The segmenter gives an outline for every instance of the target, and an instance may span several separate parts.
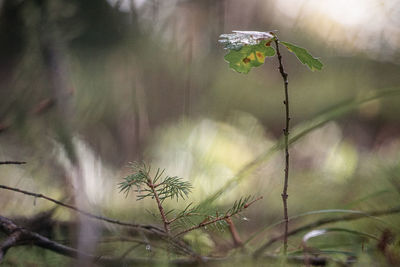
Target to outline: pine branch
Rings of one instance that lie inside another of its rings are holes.
[[[168,198],[172,198],[171,199],[180,197],[184,200],[188,195],[190,192],[192,187],[190,183],[188,182],[182,181],[182,178],[176,177],[171,177],[167,176],[161,183],[156,185],[155,188],[157,188],[157,193],[161,201],[163,201]]]
[[[171,232],[171,224],[175,222],[187,223],[193,225],[175,235],[175,237],[208,225],[214,225],[218,227],[221,224],[226,224],[231,217],[239,213],[261,198],[251,201],[250,197],[242,198],[234,203],[232,207],[220,216],[217,211],[215,216],[202,214],[202,208],[198,206],[190,209],[191,203],[183,211],[176,215],[173,219],[169,220],[167,216],[171,211],[167,213],[166,212],[163,206],[163,201],[168,198],[185,198],[190,192],[191,187],[190,183],[184,181],[180,178],[167,176],[163,179],[164,170],[157,169],[157,171],[153,178],[150,174],[150,168],[143,164],[132,163],[132,167],[135,173],[124,178],[124,181],[119,184],[120,191],[128,194],[134,185],[138,189],[135,191],[139,193],[137,197],[138,200],[148,197],[155,199],[164,227],[164,229],[167,235]],[[202,217],[202,221],[199,223],[194,223],[188,218],[192,216]]]
[[[183,210],[176,215],[175,218],[174,218],[169,221],[170,223],[171,224],[175,222],[179,222],[179,220],[181,220],[191,216],[201,216],[203,217],[208,216],[203,213],[201,213],[201,210],[199,206],[191,207],[193,203],[189,203],[184,210]]]
[[[120,192],[123,192],[127,195],[134,185],[138,189],[134,190],[138,193],[137,200],[140,200],[149,197],[155,199],[164,225],[165,232],[169,235],[171,221],[168,220],[166,213],[162,204],[163,201],[169,198],[175,198],[178,200],[179,197],[184,198],[190,193],[191,187],[190,183],[182,180],[183,178],[167,176],[163,178],[164,170],[157,169],[157,171],[153,178],[151,177],[150,173],[151,169],[144,164],[132,163],[131,166],[134,172],[135,173],[122,179],[125,180],[119,184]]]
[[[151,168],[146,166],[143,162],[142,164],[136,163],[131,163],[131,167],[134,173],[124,178],[123,177],[123,182],[119,183],[120,192],[123,192],[127,195],[133,187],[136,187],[137,200],[141,200],[148,197],[155,198],[155,193],[157,193],[160,203],[169,198],[173,199],[174,198],[178,199],[179,197],[183,198],[187,197],[190,192],[192,187],[190,183],[182,180],[182,178],[174,176],[175,177],[165,176],[163,179],[164,170],[157,169],[156,174],[152,178],[150,174]],[[151,187],[150,184],[154,185],[154,191]]]
[[[260,197],[254,200],[250,201],[249,202],[250,197],[245,197],[247,198],[242,198],[238,201],[235,201],[233,207],[228,210],[224,215],[213,218],[206,217],[202,222],[178,233],[173,237],[177,237],[181,235],[182,235],[194,230],[210,225],[217,223],[221,221],[225,221],[238,214],[248,207],[253,204],[257,201],[262,199],[264,197]]]
[[[134,173],[124,178],[123,177],[123,182],[119,183],[119,188],[121,193],[122,192],[126,194],[126,197],[134,185],[138,189],[135,191],[139,193],[138,200],[144,198],[143,195],[140,195],[141,191],[141,186],[144,186],[150,178],[149,174],[150,172],[150,168],[147,168],[145,164],[131,163],[131,166],[134,171]],[[149,192],[149,190],[144,190],[144,192]]]

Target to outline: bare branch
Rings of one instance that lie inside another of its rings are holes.
[[[97,256],[82,252],[74,248],[63,245],[39,234],[28,230],[15,224],[15,223],[6,217],[0,216],[0,230],[10,236],[6,239],[7,243],[6,245],[4,241],[0,248],[6,247],[8,249],[16,245],[19,240],[25,244],[31,244],[57,253],[66,256],[74,258],[82,258],[97,263],[108,266],[117,266],[124,263],[129,265],[140,264],[152,264],[154,265],[163,263],[163,260],[157,260],[141,258],[135,259],[121,259],[104,256]],[[197,257],[197,258],[180,259],[171,261],[171,264],[192,264],[201,261],[207,260],[207,258],[201,258]],[[5,253],[1,253],[5,250],[1,250],[0,255],[4,256]]]
[[[274,40],[279,63],[279,71],[282,77],[284,84],[284,89],[285,99],[283,102],[285,106],[285,127],[283,130],[284,135],[285,155],[284,183],[283,190],[281,195],[283,203],[284,213],[284,217],[285,223],[284,227],[283,248],[283,252],[286,256],[288,245],[287,241],[288,237],[288,226],[289,222],[288,215],[288,208],[287,204],[288,194],[289,168],[289,128],[290,122],[289,105],[288,82],[288,75],[285,71],[282,61],[282,57],[279,48],[279,41],[276,35],[274,33]]]
[[[18,232],[14,232],[10,234],[6,240],[0,245],[0,264],[2,260],[7,252],[7,250],[13,246],[15,246],[19,240],[21,236],[21,234],[18,230]]]
[[[71,258],[84,258],[94,263],[100,264],[104,266],[139,265],[139,266],[148,265],[154,265],[158,266],[166,263],[166,261],[161,259],[159,260],[151,258],[115,258],[107,256],[98,256],[89,254],[68,246],[61,244],[39,234],[28,230],[15,224],[13,221],[0,215],[0,230],[9,236],[2,244],[0,252],[0,264],[4,256],[4,248],[8,249],[17,245],[34,245]],[[217,263],[232,260],[235,258],[227,257],[218,258],[210,257],[195,256],[191,257],[175,259],[167,262],[169,264],[179,266],[189,266],[202,265],[205,263]],[[307,262],[308,265],[322,266],[327,265],[332,259],[325,257],[317,257],[309,255],[304,256],[289,256],[285,258],[288,263],[298,264]],[[262,257],[263,260],[272,261],[274,262],[282,258],[276,255],[267,254]],[[241,261],[248,262],[249,258],[247,257],[240,257],[235,259],[236,264]]]
[[[124,264],[131,265],[137,265],[141,266],[146,265],[155,265],[166,264],[165,260],[158,260],[150,258],[128,258],[124,259],[120,258],[114,258],[107,256],[98,256],[89,254],[68,246],[56,242],[37,233],[28,230],[17,225],[12,221],[6,217],[0,216],[0,230],[10,236],[2,244],[1,248],[7,246],[7,249],[18,244],[19,241],[22,244],[28,244],[37,246],[71,258],[84,258],[94,263],[98,263],[104,266],[119,266]],[[201,257],[191,257],[189,258],[182,258],[169,261],[168,263],[172,265],[183,266],[188,266],[201,265],[205,263],[218,262],[226,261],[232,259],[225,257],[221,258]],[[288,263],[302,263],[306,261],[312,265],[326,265],[329,259],[324,257],[302,256],[296,257],[287,257]],[[281,259],[275,255],[266,255],[262,258],[265,260],[271,260],[275,261]],[[248,257],[244,257],[236,259],[239,260],[249,261]],[[0,251],[0,255],[3,257],[5,253],[1,254],[4,250]],[[0,263],[2,258],[0,256]]]
[[[25,164],[28,162],[18,161],[0,161],[0,165],[18,165]]]
[[[142,230],[151,232],[162,236],[166,234],[164,231],[156,226],[150,225],[139,224],[131,223],[120,221],[102,216],[92,214],[86,211],[77,208],[73,206],[59,201],[41,194],[31,192],[3,185],[0,185],[0,189],[8,190],[20,193],[38,198],[41,198],[54,203],[60,206],[73,210],[82,214],[88,217],[99,220],[114,224],[121,226],[134,228]]]

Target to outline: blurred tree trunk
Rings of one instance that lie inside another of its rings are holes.
[[[42,55],[43,55],[44,63],[49,81],[56,104],[56,119],[53,126],[59,143],[62,145],[71,163],[70,169],[66,169],[66,176],[72,186],[72,192],[67,192],[68,196],[72,196],[77,207],[84,210],[90,210],[87,197],[85,193],[85,182],[73,139],[73,131],[72,122],[75,118],[75,114],[72,101],[73,91],[70,81],[66,46],[62,38],[54,17],[52,15],[52,5],[51,1],[41,0],[42,8],[41,23],[42,25],[40,34]],[[86,251],[90,253],[95,252],[98,234],[97,224],[82,215],[77,215],[80,221],[77,239],[77,246],[79,251]],[[79,264],[83,266],[91,266],[87,259],[81,257]]]

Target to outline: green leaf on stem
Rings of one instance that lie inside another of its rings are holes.
[[[318,59],[313,57],[306,49],[302,48],[290,43],[286,42],[280,41],[280,44],[284,45],[290,52],[294,53],[301,63],[306,65],[309,67],[311,71],[320,70],[322,69],[323,65]]]
[[[251,69],[251,68],[261,66],[264,62],[266,56],[271,57],[275,55],[275,49],[270,46],[271,41],[262,41],[256,45],[244,45],[241,49],[237,50],[230,50],[230,52],[225,55],[224,59],[228,62],[230,67],[238,72],[247,74]]]

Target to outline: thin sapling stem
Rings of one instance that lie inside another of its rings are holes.
[[[283,250],[284,255],[288,254],[287,253],[288,243],[287,244],[288,234],[288,226],[289,222],[288,215],[288,208],[287,203],[288,195],[287,190],[288,192],[289,170],[289,153],[288,142],[290,121],[289,104],[288,81],[288,75],[285,71],[282,61],[282,56],[279,49],[279,39],[275,36],[274,42],[276,47],[276,51],[279,63],[279,71],[282,77],[284,84],[284,91],[285,99],[283,102],[285,106],[285,127],[283,130],[284,135],[285,153],[285,161],[284,178],[284,182],[283,191],[281,195],[282,197],[284,212],[284,220],[285,222],[284,227]]]

